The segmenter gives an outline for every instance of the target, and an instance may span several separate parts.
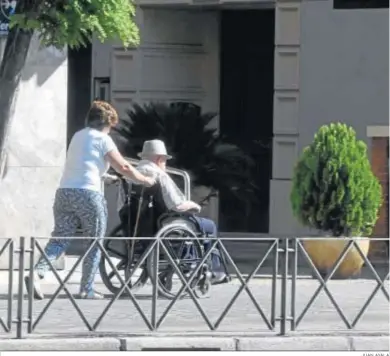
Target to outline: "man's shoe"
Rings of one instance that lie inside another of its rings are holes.
[[[79,296],[81,300],[82,299],[87,299],[100,300],[104,299],[104,295],[101,293],[94,291],[87,292],[83,291],[85,292],[80,292]]]
[[[26,288],[28,293],[30,293],[30,288],[33,288],[33,295],[34,299],[40,300],[44,299],[44,295],[41,289],[39,280],[42,279],[35,273],[34,272],[33,279],[34,280],[31,280],[29,275],[25,276],[24,280],[25,282]]]
[[[227,275],[223,272],[213,272],[211,280],[211,284],[213,285],[220,284],[228,282],[228,280]]]

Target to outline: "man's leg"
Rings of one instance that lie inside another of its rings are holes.
[[[227,274],[226,267],[223,262],[223,257],[220,251],[219,246],[215,247],[211,254],[211,268],[213,275],[212,283],[214,284],[224,282],[227,278]],[[218,237],[216,224],[210,219],[199,217],[195,217],[203,233],[211,237]],[[206,240],[204,243],[205,250],[207,251],[212,245],[214,240]]]
[[[205,218],[201,217],[195,217],[195,218],[199,225],[203,234],[208,236],[211,237],[217,237],[217,228],[215,222],[210,219]],[[214,240],[205,240],[204,243],[203,242],[206,251],[211,247]]]

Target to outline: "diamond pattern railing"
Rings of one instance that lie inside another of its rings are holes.
[[[170,255],[169,250],[164,243],[161,243],[161,246],[165,253],[168,258],[169,262],[173,265],[174,269],[183,285],[165,310],[160,318],[157,323],[157,327],[160,327],[162,323],[174,305],[179,299],[183,294],[186,290],[188,292],[197,309],[208,326],[210,330],[215,330],[210,320],[197,299],[191,287],[191,284],[195,277],[197,275],[211,253],[212,249],[216,247],[218,241],[214,241],[211,247],[207,253],[203,257],[201,261],[198,265],[190,275],[188,279],[186,279],[180,269],[178,262]],[[156,280],[152,280],[153,284],[156,284]],[[154,274],[155,277],[158,274]]]
[[[370,261],[362,251],[356,239],[350,238],[326,277],[317,270],[302,242],[303,238],[261,238],[262,241],[269,244],[265,252],[249,274],[244,276],[226,247],[226,240],[244,240],[229,238],[211,238],[212,245],[189,275],[181,270],[178,258],[174,253],[169,240],[165,239],[143,238],[151,241],[130,274],[122,276],[106,250],[102,240],[92,239],[89,247],[64,277],[56,270],[36,237],[31,238],[30,245],[26,248],[26,238],[21,237],[19,243],[9,238],[0,250],[0,257],[9,252],[9,263],[7,307],[7,318],[0,317],[0,330],[10,334],[12,325],[16,323],[16,337],[23,338],[25,333],[35,333],[60,294],[64,293],[79,317],[87,331],[93,333],[98,332],[100,325],[114,305],[124,294],[134,307],[148,329],[153,333],[159,330],[175,305],[180,305],[184,295],[192,302],[202,318],[209,331],[215,331],[219,329],[243,292],[248,296],[259,317],[259,325],[265,326],[268,330],[283,335],[298,328],[321,293],[325,294],[333,306],[335,311],[347,329],[354,329],[371,304],[374,297],[381,292],[389,303],[389,292],[385,284],[389,279],[389,272],[382,279]],[[69,282],[81,262],[93,248],[99,248],[120,284],[118,292],[111,296],[108,303],[94,321],[88,320],[86,310],[80,307],[69,288]],[[218,248],[233,271],[239,286],[215,320],[208,315],[193,290],[193,283],[214,248]],[[329,289],[329,282],[352,248],[356,249],[375,280],[376,285],[352,320],[348,319],[345,312]],[[27,255],[30,282],[34,282],[33,273],[34,261],[38,252],[46,262],[59,285],[45,304],[42,310],[34,316],[34,307],[33,288],[29,288],[30,292],[27,296],[27,314],[24,310],[24,262]],[[162,253],[172,267],[182,285],[159,316],[157,314],[158,286],[156,278],[159,273],[159,259]],[[152,288],[150,318],[141,306],[130,286],[134,272],[149,258],[153,258],[153,273],[150,277]],[[302,256],[310,267],[319,284],[300,313],[296,316],[296,295],[298,287],[298,275],[297,270],[298,255]],[[255,296],[250,283],[266,262],[272,260],[271,290],[269,298],[271,302],[270,316],[268,317],[259,298]],[[17,291],[16,319],[13,319],[14,282],[13,278],[14,260],[18,254],[19,268]],[[289,261],[289,256],[292,256],[292,267]],[[278,284],[281,289],[278,295]],[[253,238],[247,240],[261,240]],[[27,324],[27,330],[23,327]]]
[[[234,295],[214,325],[214,329],[217,329],[227,314],[243,291],[245,290],[259,314],[269,330],[273,330],[275,326],[273,321],[268,319],[248,286],[249,283],[259,270],[272,252],[276,251],[277,254],[278,245],[278,241],[276,239],[268,249],[265,254],[261,260],[244,281],[244,279],[237,266],[224,245],[222,241],[218,241],[219,246],[234,269],[239,280],[241,284],[240,288],[238,290]],[[275,308],[274,298],[271,302],[272,304],[271,309]],[[274,311],[270,314],[273,315]]]
[[[118,293],[114,295],[103,311],[94,324],[93,329],[95,331],[113,305],[123,294],[126,291],[136,309],[145,323],[149,330],[155,330],[155,322],[152,320],[150,321],[145,314],[136,299],[136,298],[131,290],[128,286],[135,272],[145,261],[148,256],[154,251],[158,254],[158,248],[159,242],[160,241],[156,240],[147,248],[141,257],[136,264],[132,271],[125,282],[116,267],[111,261],[107,252],[104,248],[102,243],[99,241],[99,247],[101,251],[105,256],[111,267],[115,273],[121,284],[121,288]],[[152,319],[154,319],[154,314],[152,311]],[[152,293],[155,294],[155,291]]]
[[[49,265],[50,269],[55,276],[59,284],[59,286],[48,302],[35,320],[33,320],[32,313],[33,298],[32,294],[33,286],[29,288],[31,294],[28,299],[29,303],[29,316],[28,320],[29,330],[30,333],[34,331],[62,290],[64,290],[81,319],[89,331],[97,331],[98,327],[113,305],[123,294],[126,290],[133,304],[148,328],[151,330],[155,329],[150,322],[140,306],[131,290],[128,286],[134,273],[137,269],[146,259],[158,244],[158,241],[154,241],[143,254],[137,263],[132,273],[128,277],[125,282],[116,267],[111,260],[101,241],[93,239],[87,250],[77,260],[65,278],[62,280],[59,274],[56,270],[43,249],[35,238],[32,238],[32,246],[36,246],[44,259]],[[121,288],[117,294],[113,296],[93,325],[89,322],[79,306],[78,305],[74,297],[67,288],[66,284],[72,276],[83,259],[85,258],[95,245],[96,245],[106,258],[111,267],[121,284]],[[30,268],[30,281],[33,281],[33,272],[33,268]],[[34,260],[33,253],[31,260]]]
[[[295,314],[295,295],[297,287],[297,278],[293,278],[292,287],[293,303],[292,308],[293,312],[293,316],[291,319],[291,329],[295,331],[321,292],[324,291],[328,297],[337,313],[340,317],[346,327],[350,330],[355,328],[374,298],[378,293],[380,289],[388,302],[389,302],[389,293],[384,284],[389,280],[389,271],[382,280],[370,261],[363,252],[358,242],[359,238],[349,238],[347,243],[336,260],[333,266],[327,274],[325,278],[323,278],[312,260],[302,244],[302,240],[306,240],[309,238],[296,238],[294,252],[295,256],[295,260],[293,269],[296,271],[297,267],[297,257],[300,252],[310,267],[315,277],[320,284],[303,309],[300,315],[296,319]],[[377,285],[371,293],[359,311],[355,318],[351,321],[347,318],[343,310],[329,289],[329,282],[335,274],[337,270],[346,257],[348,253],[352,248],[355,248],[376,281]],[[372,239],[375,240],[383,240],[381,239]]]
[[[51,297],[35,321],[34,321],[32,317],[33,296],[34,272],[33,268],[30,268],[30,284],[31,284],[29,288],[30,294],[28,298],[29,304],[29,318],[28,323],[30,332],[33,332],[37,326],[59,295],[62,290],[64,290],[70,301],[80,317],[84,324],[88,329],[89,331],[93,331],[93,328],[76,302],[74,297],[67,287],[67,283],[70,279],[83,259],[87,256],[92,249],[97,243],[98,240],[92,240],[90,245],[82,256],[79,258],[63,280],[61,278],[59,274],[54,267],[52,263],[38,241],[34,238],[31,239],[32,249],[33,252],[35,246],[41,254],[42,258],[47,262],[52,272],[57,280],[59,284],[57,289]],[[34,254],[32,252],[32,256],[31,260],[35,260],[33,259]]]
[[[348,329],[351,329],[351,324],[350,324],[341,308],[335,300],[333,296],[328,287],[328,282],[332,277],[344,259],[353,244],[353,240],[349,241],[339,256],[330,272],[325,279],[322,278],[318,270],[315,266],[310,257],[306,251],[303,247],[300,241],[298,240],[296,245],[303,254],[309,264],[312,268],[316,278],[320,283],[320,285],[314,293],[300,315],[296,320],[295,327],[297,327],[321,292],[323,290],[324,290],[336,310]]]
[[[13,319],[13,300],[14,296],[13,285],[14,258],[14,241],[11,239],[6,239],[4,244],[0,249],[0,260],[4,254],[8,251],[8,277],[7,296],[6,294],[7,300],[7,317],[6,321],[1,315],[0,318],[0,330],[6,333],[10,333],[12,331]]]

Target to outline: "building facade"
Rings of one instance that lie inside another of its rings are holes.
[[[223,0],[140,0],[137,18],[141,34],[140,48],[126,50],[118,43],[101,43],[94,41],[91,47],[76,55],[40,48],[35,40],[25,70],[17,103],[9,145],[9,170],[0,187],[0,236],[9,237],[38,235],[49,236],[52,228],[51,207],[66,153],[66,130],[69,138],[74,131],[83,126],[84,115],[92,98],[99,96],[112,101],[122,117],[133,103],[188,101],[199,105],[205,111],[219,112],[214,124],[226,135],[236,135],[236,139],[247,144],[256,153],[258,140],[268,144],[270,156],[259,163],[259,177],[264,180],[268,198],[262,211],[253,210],[250,214],[262,224],[248,228],[245,224],[229,226],[222,220],[229,220],[229,213],[217,199],[211,202],[206,213],[219,222],[225,234],[305,235],[314,233],[298,225],[292,214],[289,201],[293,168],[301,150],[310,143],[316,130],[322,125],[334,121],[342,121],[354,127],[359,138],[367,142],[374,171],[382,183],[385,200],[374,236],[388,236],[388,155],[389,103],[388,11],[379,0],[367,2],[352,0]],[[116,223],[115,191],[107,186],[110,209],[109,227]],[[377,245],[372,248],[372,256],[383,256],[384,246]]]
[[[189,101],[200,105],[203,110],[220,112],[215,125],[226,133],[227,122],[232,120],[228,112],[235,112],[244,125],[250,127],[250,134],[240,132],[244,141],[267,136],[271,139],[272,166],[261,168],[269,177],[269,194],[268,227],[254,232],[275,235],[289,235],[314,233],[300,227],[292,215],[289,200],[293,167],[302,149],[311,142],[314,134],[321,125],[335,121],[342,121],[354,127],[359,138],[364,140],[370,149],[374,170],[383,182],[385,201],[375,234],[388,237],[388,231],[382,227],[388,223],[387,169],[388,155],[388,37],[388,10],[383,8],[358,8],[359,4],[334,2],[329,0],[226,1],[179,1],[142,0],[137,19],[141,33],[141,46],[136,49],[124,50],[119,44],[94,42],[92,50],[92,74],[94,95],[103,93],[117,108],[121,116],[134,103],[181,101]],[[213,201],[209,214],[215,219],[221,218],[218,201]],[[248,233],[243,225],[233,232]],[[382,137],[370,137],[373,130]],[[240,107],[234,106],[234,102],[241,100]],[[234,79],[234,74],[246,80]]]

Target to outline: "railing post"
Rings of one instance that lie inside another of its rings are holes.
[[[29,334],[32,333],[33,329],[33,311],[34,289],[34,277],[35,243],[35,237],[31,237],[30,243],[29,258],[29,280],[30,286],[27,294],[28,302],[28,324],[27,331]]]
[[[290,327],[291,331],[295,331],[296,327],[296,287],[297,283],[298,263],[298,242],[297,238],[292,239],[293,245],[293,251],[292,249],[293,257],[293,262],[291,280],[291,304],[290,302],[291,308],[290,310],[291,314]]]
[[[160,240],[158,239],[156,244],[155,245],[153,253],[153,260],[154,278],[152,281],[152,289],[153,287],[152,296],[152,304],[151,319],[151,323],[155,331],[157,328],[157,303],[158,295],[159,273],[159,256],[160,244]]]
[[[273,328],[275,329],[276,323],[276,301],[278,277],[279,257],[279,240],[277,240],[274,249],[273,271],[272,274],[272,285],[271,306],[271,323]]]
[[[281,281],[281,305],[280,328],[280,335],[286,335],[286,326],[288,317],[287,316],[287,295],[288,285],[287,287],[288,281],[288,265],[289,243],[289,239],[285,238],[283,242],[283,250],[282,248],[283,254],[282,272]]]
[[[8,285],[8,299],[7,303],[8,307],[7,328],[8,326],[9,331],[11,331],[13,323],[13,305],[14,291],[13,287],[14,261],[14,241],[11,241],[9,247],[9,264]]]
[[[17,323],[16,333],[16,337],[19,339],[23,338],[23,304],[24,294],[23,296],[24,290],[24,269],[25,247],[25,237],[20,237],[19,242],[19,247],[18,251],[19,255],[19,269],[18,292],[17,315],[16,325]]]

